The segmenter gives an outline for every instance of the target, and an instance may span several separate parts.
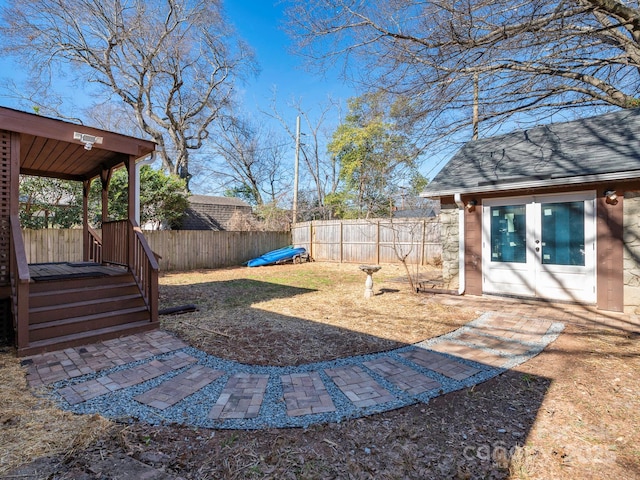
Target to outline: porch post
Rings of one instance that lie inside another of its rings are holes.
[[[126,163],[126,167],[128,172],[128,202],[127,215],[130,224],[137,226],[135,222],[135,195],[136,171],[135,164],[136,158],[132,155],[130,155]],[[135,256],[135,238],[131,231],[128,237],[128,265],[133,268],[135,261],[134,254]]]
[[[88,225],[88,200],[91,183],[91,180],[84,180],[83,183],[83,261],[88,262],[89,260],[89,255],[90,247]]]
[[[135,224],[135,206],[136,196],[135,187],[137,175],[137,171],[135,167],[136,162],[136,158],[133,156],[129,156],[126,166],[128,173],[128,216],[129,220]]]
[[[15,301],[13,316],[15,320],[15,344],[18,350],[28,347],[30,341],[29,334],[29,285],[28,266],[26,262],[26,254],[22,240],[20,225],[14,225],[11,219],[19,220],[19,182],[20,160],[20,133],[10,133],[9,161],[10,189],[9,208],[11,235],[16,231],[20,242],[13,242],[13,246],[16,251],[10,253],[11,275],[15,275]],[[16,274],[22,269],[26,270],[26,278],[18,278],[22,275]]]
[[[112,173],[112,169],[103,169],[100,175],[101,182],[102,188],[102,223],[108,221],[108,190],[111,177]]]

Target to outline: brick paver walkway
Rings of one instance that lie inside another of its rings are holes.
[[[135,397],[137,401],[155,408],[162,410],[174,405],[185,398],[211,383],[224,374],[224,372],[200,365],[195,365],[185,372],[169,379],[161,385]]]
[[[76,348],[72,348],[43,354],[23,359],[22,364],[27,367],[27,380],[32,387],[50,384],[58,381],[81,376],[87,374],[140,360],[146,359],[161,354],[184,348],[188,345],[169,333],[159,330],[133,335]]]
[[[419,394],[431,390],[439,388],[442,385],[436,380],[420,373],[408,366],[388,357],[383,357],[372,361],[364,362],[365,366],[383,377],[395,385],[402,390],[411,395]]]
[[[526,360],[540,351],[560,333],[563,324],[551,319],[530,318],[520,313],[498,313],[490,312],[449,334],[394,351],[297,367],[252,367],[218,359],[187,345],[167,332],[156,331],[25,358],[22,363],[30,386],[49,389],[62,407],[78,413],[101,413],[109,416],[124,417],[133,413],[143,421],[187,421],[195,426],[227,428],[249,428],[305,426],[315,422],[337,421],[426,401],[435,396],[484,381]]]
[[[331,412],[336,410],[334,403],[323,382],[318,372],[304,372],[285,375],[280,376],[282,384],[287,410],[289,416],[297,416]]]
[[[261,407],[265,390],[268,382],[269,376],[256,374],[238,373],[231,377],[215,405],[209,413],[208,418],[215,419],[244,419],[257,417]]]
[[[324,370],[330,376],[337,386],[356,407],[366,407],[394,401],[397,398],[379,384],[359,366],[348,367]]]
[[[422,349],[418,349],[413,351],[401,354],[401,356],[419,365],[442,374],[450,378],[457,380],[463,380],[479,372],[480,368],[475,368],[463,363],[454,360],[434,352]]]
[[[147,363],[125,370],[115,372],[96,379],[86,381],[63,388],[59,392],[68,403],[73,405],[79,403],[87,401],[93,398],[136,385],[165,374],[174,370],[180,369],[187,365],[194,363],[197,359],[179,351],[178,353],[164,360],[153,360]]]

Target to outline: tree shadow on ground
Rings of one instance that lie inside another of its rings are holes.
[[[464,317],[454,315],[426,318],[410,308],[394,306],[394,294],[403,299],[400,289],[381,288],[375,296],[385,295],[385,302],[377,303],[363,299],[360,286],[351,297],[319,296],[316,289],[295,287],[250,279],[236,279],[183,285],[160,285],[160,308],[186,304],[196,304],[198,312],[182,315],[161,317],[162,327],[175,333],[194,346],[214,355],[248,364],[285,366],[297,365],[389,350],[444,334],[455,329],[476,317],[471,313]],[[422,305],[414,299],[416,305]]]

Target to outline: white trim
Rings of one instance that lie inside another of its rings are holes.
[[[561,186],[565,186],[573,184],[600,182],[609,182],[621,180],[632,180],[640,178],[640,170],[633,170],[631,171],[568,177],[555,177],[541,180],[519,181],[501,184],[491,184],[474,187],[449,189],[431,192],[429,191],[421,193],[420,196],[429,198],[449,196],[457,194],[468,194],[491,193],[508,192],[514,190]]]
[[[458,294],[463,295],[466,288],[465,261],[465,214],[464,203],[462,202],[460,194],[454,194],[454,200],[458,207],[458,224],[459,254],[459,270],[458,274],[459,282]]]

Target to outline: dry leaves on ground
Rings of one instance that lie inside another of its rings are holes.
[[[80,479],[117,478],[134,462],[153,470],[154,478],[218,479],[323,479],[327,478],[400,479],[640,479],[640,336],[605,327],[572,325],[564,307],[546,306],[539,310],[524,303],[414,294],[400,280],[402,272],[386,266],[374,276],[376,296],[368,301],[363,298],[364,276],[354,265],[308,264],[251,269],[243,268],[164,275],[161,281],[162,306],[198,304],[199,312],[162,318],[164,326],[213,354],[249,363],[294,364],[389,348],[446,333],[491,308],[524,316],[560,317],[569,322],[560,337],[536,357],[514,369],[475,387],[434,398],[431,402],[337,424],[316,425],[306,429],[278,429],[255,431],[207,430],[170,425],[156,427],[137,423],[109,428],[109,423],[96,417],[77,417],[60,411],[27,391],[19,362],[8,353],[0,355],[3,421],[0,443],[3,470],[41,455],[52,455],[52,462],[35,463],[18,471],[22,476],[39,468],[39,475],[24,478]]]
[[[374,297],[364,298],[365,275],[355,264],[308,263],[300,265],[282,265],[254,268],[234,268],[222,270],[167,274],[161,280],[161,302],[167,306],[195,303],[200,311],[193,314],[162,317],[162,327],[176,333],[193,345],[217,356],[257,365],[295,365],[387,350],[447,333],[470,321],[477,313],[474,309],[454,308],[430,301],[431,296],[411,292],[402,267],[386,264],[374,277]],[[423,268],[422,277],[436,277],[440,272]]]

